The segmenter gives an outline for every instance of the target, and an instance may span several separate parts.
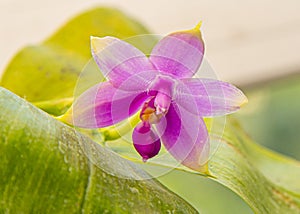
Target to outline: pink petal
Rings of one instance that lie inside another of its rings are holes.
[[[109,126],[117,123],[129,117],[138,111],[141,107],[144,102],[148,99],[148,95],[145,93],[140,93],[128,92],[118,89],[114,87],[108,82],[103,82],[92,87],[86,91],[78,97],[73,105],[73,125],[80,127],[87,128],[99,128]]]
[[[132,75],[120,84],[119,84],[118,88],[121,90],[128,91],[136,92],[137,91],[148,91],[152,90],[151,87],[151,86],[153,82],[156,78],[159,73],[156,71],[143,71]]]
[[[92,54],[95,60],[103,74],[115,87],[119,87],[126,80],[133,75],[137,75],[138,73],[147,71],[151,71],[155,70],[153,66],[147,57],[139,50],[130,44],[116,38],[112,37],[96,38],[98,37],[91,37],[91,44]],[[125,85],[133,85],[137,84],[144,88],[147,88],[148,80],[143,78],[139,81],[129,82]]]
[[[160,150],[161,146],[160,140],[156,134],[151,130],[151,125],[147,123],[139,123],[135,128],[133,132],[132,138],[134,146],[137,152],[140,154],[144,161],[145,161],[157,155]]]
[[[203,117],[207,117],[220,116],[232,113],[240,109],[243,104],[247,102],[247,99],[243,92],[234,86],[228,83],[216,80],[210,79],[193,79],[183,79],[179,81],[175,89],[174,100],[181,106],[193,113]]]
[[[178,78],[182,78],[191,77],[196,73],[202,61],[204,52],[204,44],[202,39],[200,30],[196,27],[196,28],[191,30],[173,33],[165,37],[154,47],[150,56],[150,59],[157,69],[161,71],[172,75]]]
[[[157,124],[157,129],[163,143],[170,154],[184,165],[190,168],[195,170],[199,170],[203,164],[207,161],[208,157],[209,149],[209,139],[207,130],[204,122],[202,118],[197,117],[179,106],[173,102],[170,107],[168,112],[165,118],[166,120],[160,122],[162,123]]]

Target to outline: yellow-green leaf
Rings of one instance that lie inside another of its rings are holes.
[[[178,196],[167,189],[154,179],[150,179],[147,174],[132,163],[119,157],[108,150],[103,148],[73,129],[57,121],[48,115],[12,93],[0,87],[0,196],[0,213],[169,213],[198,213],[194,208]],[[102,168],[98,167],[95,163],[101,163]]]

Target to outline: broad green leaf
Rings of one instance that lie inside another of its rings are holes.
[[[212,175],[216,177],[215,180],[223,184],[241,196],[253,209],[256,213],[300,213],[300,163],[264,148],[256,144],[246,135],[237,122],[230,119],[224,133],[223,143],[209,162],[209,168]]]
[[[34,102],[34,105],[52,115],[61,115],[68,110],[71,106],[74,100],[74,98],[63,98],[61,99],[48,100],[46,101]]]
[[[229,189],[223,185],[219,183],[205,177],[199,176],[195,176],[195,174],[187,173],[183,171],[178,170],[174,170],[169,173],[158,178],[159,181],[169,189],[173,191],[187,201],[197,209],[202,214],[252,214],[254,213],[247,203],[240,197]]]
[[[180,170],[194,173],[197,176],[205,176],[218,182],[229,188],[243,198],[256,213],[300,213],[300,163],[296,161],[266,149],[253,142],[247,135],[236,120],[229,117],[223,134],[216,131],[224,129],[214,129],[213,135],[222,136],[221,143],[215,153],[213,154],[208,163],[208,171],[205,167],[203,172],[197,173],[182,166],[175,167]],[[125,139],[120,139],[113,141],[108,141],[105,145],[124,157],[128,157],[135,162],[139,162],[140,158]],[[174,167],[173,163],[166,158],[162,161],[158,162],[154,160],[148,162],[148,166],[149,173],[156,174],[162,171],[157,168],[162,167]],[[210,126],[211,120],[206,120],[207,125]],[[111,138],[106,129],[105,135]],[[114,134],[114,129],[110,131]],[[151,167],[152,164],[156,167]]]
[[[6,69],[1,80],[1,85],[31,102],[42,102],[50,100],[59,100],[73,97],[74,89],[79,75],[82,70],[91,57],[90,50],[90,36],[115,36],[121,38],[126,38],[142,34],[147,34],[148,32],[142,25],[115,9],[103,8],[97,8],[79,15],[67,23],[53,35],[43,43],[38,45],[29,46],[23,49],[15,56]],[[136,44],[145,50],[150,49],[151,43],[136,39]],[[48,102],[48,105],[42,105],[43,109],[53,113],[61,113],[62,109],[53,111],[51,104],[53,102]],[[92,69],[98,70],[96,66]]]
[[[0,178],[0,213],[133,213],[198,213],[188,203],[168,190],[155,180],[149,178],[147,174],[128,161],[121,158],[100,146],[71,128],[66,126],[5,89],[0,88]],[[96,167],[95,162],[101,163],[102,168]],[[122,176],[127,178],[118,178]]]

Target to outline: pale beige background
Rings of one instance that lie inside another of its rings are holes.
[[[250,84],[256,81],[281,76],[285,74],[300,71],[300,0],[288,0],[284,1],[276,0],[205,0],[174,0],[170,1],[164,0],[153,0],[149,1],[135,0],[55,0],[48,1],[41,0],[0,0],[0,73],[17,50],[25,45],[40,42],[48,36],[64,22],[79,12],[97,5],[116,6],[141,21],[155,33],[163,34],[174,31],[193,27],[201,19],[204,23],[202,27],[207,49],[206,55],[221,79],[238,84]]]

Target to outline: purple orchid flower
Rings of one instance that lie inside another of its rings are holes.
[[[91,46],[93,58],[108,81],[99,83],[86,91],[76,100],[73,106],[73,125],[88,128],[100,128],[113,125],[135,114],[140,110],[140,121],[134,129],[132,135],[133,145],[144,161],[157,155],[160,150],[162,142],[170,154],[184,165],[198,171],[208,158],[209,148],[209,135],[202,117],[211,117],[225,115],[237,111],[243,103],[247,102],[247,99],[241,91],[231,84],[217,80],[192,78],[199,68],[203,58],[204,50],[204,43],[202,39],[199,24],[192,30],[177,32],[171,34],[161,39],[153,49],[149,57],[145,56],[141,51],[126,42],[113,37],[107,37],[101,38],[91,37]]]

